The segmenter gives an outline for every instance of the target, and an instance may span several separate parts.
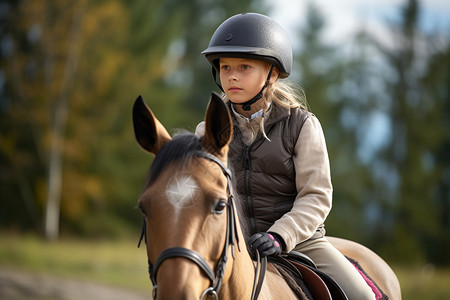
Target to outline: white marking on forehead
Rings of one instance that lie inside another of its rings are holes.
[[[186,175],[178,175],[171,179],[167,187],[166,194],[171,204],[178,208],[186,207],[190,206],[194,204],[198,191],[199,193],[199,188],[192,176]]]

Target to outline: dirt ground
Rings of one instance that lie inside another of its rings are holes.
[[[0,299],[3,300],[138,300],[151,299],[151,295],[125,289],[117,288],[105,285],[96,284],[82,281],[68,279],[64,279],[36,273],[29,273],[10,269],[0,268]]]

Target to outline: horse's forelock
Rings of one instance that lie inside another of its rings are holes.
[[[174,136],[172,140],[162,147],[155,158],[149,171],[149,174],[146,186],[152,184],[157,178],[160,174],[163,169],[170,163],[176,161],[182,163],[192,157],[194,153],[202,149],[199,136],[198,138],[195,134],[189,133],[182,133]]]

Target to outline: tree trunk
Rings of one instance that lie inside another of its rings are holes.
[[[70,98],[70,90],[72,86],[80,57],[82,30],[82,22],[84,14],[85,1],[78,1],[77,6],[74,10],[74,14],[70,32],[69,49],[67,56],[60,92],[56,100],[56,107],[54,115],[54,121],[51,129],[52,133],[49,160],[47,184],[47,197],[45,215],[45,237],[50,240],[56,240],[59,236],[60,207],[62,188],[63,164],[63,155],[65,135],[65,130],[67,122]]]

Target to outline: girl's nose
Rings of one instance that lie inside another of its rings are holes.
[[[234,71],[231,71],[228,76],[228,80],[231,81],[237,81],[238,79],[238,77],[236,76]]]

